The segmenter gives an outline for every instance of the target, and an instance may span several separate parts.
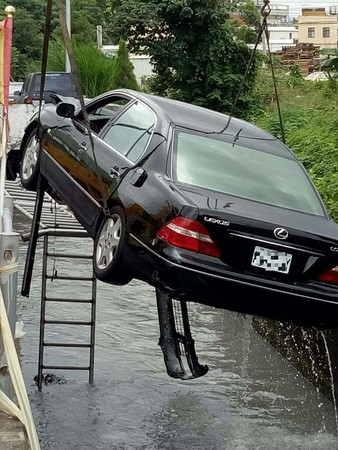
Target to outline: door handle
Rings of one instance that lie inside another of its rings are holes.
[[[87,148],[86,143],[82,142],[84,143],[79,144],[78,148],[79,152],[87,151]]]
[[[120,177],[119,167],[118,166],[114,166],[114,167],[110,169],[110,175],[112,175],[114,177]]]

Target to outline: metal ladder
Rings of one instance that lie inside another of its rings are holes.
[[[85,237],[86,233],[79,230],[42,230],[43,238],[42,285],[41,296],[40,325],[38,372],[37,382],[39,391],[41,391],[44,378],[43,369],[83,370],[89,370],[89,383],[93,384],[94,374],[95,327],[96,317],[96,279],[93,273],[89,277],[78,276],[58,275],[57,272],[52,274],[48,273],[48,267],[47,262],[50,257],[55,258],[64,258],[88,260],[93,260],[93,255],[85,255],[52,251],[48,250],[49,236]],[[88,366],[49,365],[44,363],[44,352],[47,347],[76,348],[89,348],[89,362]],[[45,340],[46,329],[46,325],[55,325],[90,326],[90,336],[89,343],[76,343],[50,342]],[[55,320],[46,319],[46,304],[50,302],[67,303],[90,304],[90,320],[86,321],[74,320]],[[48,280],[54,281],[54,280],[86,283],[91,282],[91,298],[86,299],[76,298],[49,297],[47,294],[47,288]]]
[[[39,237],[44,237],[43,253],[40,322],[38,373],[37,380],[39,391],[41,391],[44,379],[43,369],[89,370],[89,383],[93,383],[94,368],[95,333],[96,311],[96,280],[93,273],[88,277],[60,276],[56,274],[51,275],[47,274],[47,263],[48,257],[58,258],[57,257],[77,259],[93,259],[92,255],[85,255],[50,252],[48,248],[48,237],[89,238],[88,234],[65,205],[60,205],[47,194],[48,183],[40,174],[38,182],[37,192],[24,191],[19,181],[6,182],[6,194],[14,197],[14,205],[19,211],[32,220],[31,232],[21,235],[22,241],[28,241],[28,246],[22,284],[21,295],[29,297],[37,243]],[[89,366],[68,366],[48,365],[44,364],[44,352],[47,347],[89,348]],[[52,325],[78,325],[90,327],[90,337],[88,344],[48,342],[45,341],[45,326]],[[46,320],[46,306],[48,302],[91,304],[90,320],[86,321],[58,320]],[[91,298],[84,299],[47,297],[47,280],[56,280],[78,282],[91,282]]]

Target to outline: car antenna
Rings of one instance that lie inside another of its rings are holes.
[[[64,5],[62,0],[56,0],[61,28],[71,68],[71,72],[73,76],[80,103],[85,125],[89,136],[89,139],[99,182],[99,186],[103,204],[103,210],[105,214],[108,214],[109,210],[106,198],[104,192],[104,186],[102,176],[100,172],[96,156],[94,145],[94,141],[91,129],[87,112],[84,101],[83,93],[78,72],[73,50],[69,34],[65,16]]]
[[[234,147],[236,142],[239,138],[239,136],[242,130],[242,127],[234,136],[234,138],[233,142],[232,147]]]
[[[274,86],[275,93],[280,125],[281,131],[282,141],[285,145],[285,136],[283,123],[282,119],[275,75],[272,61],[272,57],[270,48],[270,44],[268,27],[267,18],[270,14],[271,10],[270,4],[270,0],[262,0],[265,2],[261,8],[260,13],[263,19],[260,27],[256,42],[254,47],[244,75],[240,86],[236,96],[232,105],[231,111],[229,115],[228,120],[224,128],[218,132],[220,134],[224,133],[229,126],[232,118],[245,82],[247,78],[259,43],[263,34],[264,33],[267,44],[268,49],[269,61],[271,69]],[[241,130],[235,135],[238,136]]]

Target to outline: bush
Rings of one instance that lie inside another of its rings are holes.
[[[91,98],[110,90],[113,89],[113,76],[115,59],[106,57],[103,53],[92,44],[82,45],[73,40],[73,49],[83,91],[85,96]],[[47,71],[65,71],[65,45],[61,40],[57,40],[50,43],[47,66]],[[30,65],[30,72],[41,71],[41,65],[36,63]]]
[[[113,75],[113,88],[124,88],[136,90],[140,90],[139,89],[134,71],[134,67],[129,58],[129,54],[126,45],[125,41],[120,40],[119,47],[116,57],[115,65]]]

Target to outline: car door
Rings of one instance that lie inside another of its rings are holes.
[[[100,207],[105,206],[109,198],[116,190],[125,173],[143,154],[147,146],[156,121],[156,116],[150,109],[141,103],[129,97],[117,95],[112,96],[93,104],[88,107],[88,114],[91,127],[93,131],[89,134],[81,112],[74,120],[65,119],[58,128],[48,130],[48,136],[44,143],[44,147],[59,167],[49,171],[48,177],[52,185],[85,225],[87,229],[92,226]]]
[[[26,93],[28,93],[30,82],[31,84],[32,75],[27,75],[24,80],[20,93],[18,100],[18,103],[23,104],[21,103],[25,103],[25,99],[28,94]]]

